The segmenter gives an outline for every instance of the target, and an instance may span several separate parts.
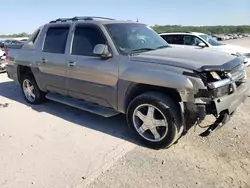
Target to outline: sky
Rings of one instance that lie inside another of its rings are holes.
[[[139,22],[145,23],[151,26],[156,24],[159,25],[221,25],[250,25],[250,0],[169,0],[125,0],[127,1],[117,0],[2,0],[1,5],[1,19],[0,34],[10,34],[24,32],[32,33],[36,28],[54,19],[62,17],[87,16],[98,16],[111,17],[116,19],[129,20],[135,20],[138,18]]]

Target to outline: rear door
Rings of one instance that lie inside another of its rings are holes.
[[[59,24],[55,25],[51,25],[45,28],[45,37],[44,37],[42,46],[41,53],[39,53],[37,62],[40,73],[40,77],[39,79],[43,84],[47,91],[53,92],[65,95],[67,94],[66,89],[66,84],[65,86],[66,80],[66,58],[65,51],[69,33],[70,25],[66,24]]]

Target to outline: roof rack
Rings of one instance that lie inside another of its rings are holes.
[[[87,16],[81,16],[81,17],[65,18],[59,18],[55,20],[50,21],[49,23],[65,22],[70,21],[74,21],[85,20],[83,21],[92,20],[98,19],[109,20],[115,20],[115,19],[103,17]]]

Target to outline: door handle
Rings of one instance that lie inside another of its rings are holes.
[[[43,58],[41,60],[42,63],[47,63],[47,59]]]
[[[73,67],[77,64],[74,62],[70,62],[69,61],[68,66]]]

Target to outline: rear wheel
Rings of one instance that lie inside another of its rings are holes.
[[[45,93],[39,89],[33,76],[31,75],[23,75],[21,81],[21,85],[23,94],[27,102],[31,104],[39,104],[43,102],[44,102],[45,98]]]
[[[179,108],[178,103],[176,103],[170,98],[160,93],[154,92],[148,92],[137,97],[131,102],[128,108],[127,115],[127,119],[128,125],[137,138],[144,144],[149,147],[154,148],[170,147],[181,135],[181,128],[180,123],[181,117]]]

